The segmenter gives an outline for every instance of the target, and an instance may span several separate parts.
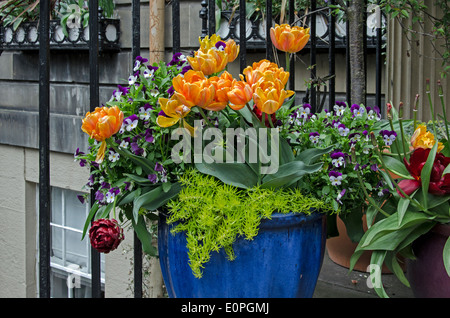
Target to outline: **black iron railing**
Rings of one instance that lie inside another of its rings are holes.
[[[50,97],[49,73],[50,65],[49,56],[50,38],[49,1],[41,1],[39,31],[40,36],[39,49],[39,158],[40,164],[39,191],[39,297],[50,297],[50,201],[49,125]],[[316,2],[312,0],[312,5],[310,9],[311,40],[309,44],[311,64],[315,66],[317,57],[316,51],[319,46],[326,47],[328,51],[329,74],[327,78],[328,94],[328,101],[331,109],[335,102],[335,55],[337,44],[339,40],[336,36],[335,18],[331,13],[331,9],[327,9],[327,17],[330,27],[327,32],[327,45],[320,44],[320,40],[316,39]],[[89,40],[90,86],[90,104],[92,109],[99,104],[99,36],[91,36]],[[247,66],[247,49],[252,49],[251,42],[247,37],[245,25],[245,12],[246,0],[240,0],[239,22],[240,30],[239,34],[234,34],[238,39],[240,46],[240,71]],[[201,5],[200,17],[202,21],[202,28],[198,34],[203,36],[215,33],[215,0],[202,0]],[[132,0],[132,52],[133,62],[136,56],[140,55],[140,0]],[[142,297],[142,247],[136,235],[134,241],[134,291],[135,297]],[[382,34],[381,26],[377,26],[375,43],[376,53],[376,104],[381,107],[381,56]],[[172,0],[173,52],[180,52],[180,0]],[[92,297],[102,297],[100,278],[100,254],[92,248]],[[89,0],[89,7],[90,12],[89,21],[89,34],[99,34],[99,19],[98,0]],[[272,0],[266,0],[266,21],[270,21],[264,26],[268,35],[272,19]],[[313,85],[304,98],[316,109],[316,92]],[[267,59],[274,61],[274,51],[270,41],[265,41],[264,45]],[[295,87],[294,78],[295,63],[292,59],[290,71],[290,90]],[[293,23],[295,18],[293,13],[294,0],[289,0],[289,23]],[[316,69],[312,68],[310,77],[314,80],[316,76]],[[329,4],[334,4],[335,0],[329,0]],[[325,10],[319,12],[324,15]],[[93,202],[93,194],[90,201]],[[347,91],[352,87],[348,86]]]
[[[39,50],[39,21],[28,21],[22,23],[15,31],[12,25],[8,26],[0,26],[0,50]],[[52,50],[67,50],[65,49],[89,50],[89,42],[90,28],[81,26],[67,29],[68,33],[64,33],[60,20],[51,20],[49,23],[49,45]],[[103,51],[116,51],[120,50],[120,20],[101,17],[98,19],[99,27],[99,49]]]

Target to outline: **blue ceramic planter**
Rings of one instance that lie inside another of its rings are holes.
[[[169,297],[190,298],[291,298],[299,297],[308,298],[313,295],[323,260],[326,237],[326,217],[316,212],[308,216],[301,214],[274,214],[271,220],[262,220],[258,234],[252,241],[239,237],[233,246],[236,257],[235,261],[229,261],[224,251],[212,252],[210,261],[204,265],[203,278],[197,278],[192,274],[187,253],[185,233],[170,234],[170,228],[162,215],[159,223],[158,236],[158,244],[162,273]]]

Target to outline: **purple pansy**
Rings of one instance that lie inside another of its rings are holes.
[[[366,110],[364,106],[361,105],[361,106],[357,104],[353,104],[351,107],[351,112],[353,117],[362,117]]]
[[[350,130],[345,126],[346,125],[341,123],[341,124],[337,125],[339,126],[337,127],[340,135],[345,137],[346,136],[348,135]]]
[[[382,136],[386,146],[388,146],[392,145],[395,140],[397,136],[397,133],[394,131],[385,130],[381,130],[380,133]]]
[[[333,166],[337,168],[344,166],[345,162],[345,154],[339,151],[338,151],[331,154],[332,162]]]
[[[313,144],[317,144],[319,142],[320,134],[317,132],[312,132],[309,134],[309,138],[310,140]]]
[[[337,171],[331,170],[329,173],[329,179],[331,182],[331,183],[333,186],[340,185],[343,178],[341,173]]]
[[[131,131],[133,129],[137,127],[138,121],[138,116],[135,114],[132,115],[124,119],[123,124],[125,128],[127,131]]]

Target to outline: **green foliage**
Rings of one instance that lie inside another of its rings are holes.
[[[214,177],[202,174],[195,170],[189,170],[181,177],[180,182],[183,187],[178,196],[166,205],[169,213],[168,224],[175,224],[171,233],[185,232],[187,237],[187,246],[191,269],[196,277],[201,277],[203,265],[209,261],[211,252],[219,251],[222,247],[231,261],[235,258],[232,246],[238,236],[242,236],[248,240],[252,240],[257,235],[261,218],[271,218],[272,212],[287,213],[292,212],[309,214],[316,210],[326,213],[333,209],[322,201],[312,197],[303,195],[299,189],[274,190],[257,187],[246,189],[241,189],[224,183]]]
[[[414,258],[413,244],[416,239],[430,231],[436,224],[450,224],[450,193],[447,189],[448,180],[446,175],[450,170],[449,166],[450,159],[442,153],[438,153],[438,141],[445,141],[449,135],[438,136],[436,127],[440,123],[433,118],[431,123],[436,139],[427,154],[424,162],[417,162],[417,159],[411,159],[416,151],[421,151],[420,146],[410,152],[403,150],[403,147],[395,147],[395,153],[386,153],[375,147],[373,155],[378,157],[381,165],[385,170],[397,175],[398,179],[394,179],[391,175],[384,173],[383,177],[388,187],[389,191],[383,204],[379,204],[366,194],[366,199],[372,204],[366,215],[367,217],[368,230],[362,237],[350,261],[350,270],[352,270],[357,261],[364,251],[373,251],[371,259],[371,265],[382,267],[383,263],[387,265],[402,283],[409,287],[409,283],[399,265],[396,258],[398,254],[406,258]],[[402,128],[405,123],[393,107],[388,117],[393,128],[392,120],[397,120],[397,125],[395,129],[402,136],[401,140],[410,140],[412,132],[406,134]],[[381,272],[376,270],[371,276],[375,290],[380,297],[388,297],[383,287]],[[450,239],[448,239],[443,250],[443,264],[450,277]],[[404,164],[408,162],[420,168],[420,176],[414,176],[413,171]],[[407,185],[416,180],[421,181],[409,190]],[[422,138],[417,130],[414,139]],[[433,107],[430,100],[430,112],[433,113]],[[447,125],[447,120],[445,116],[442,121]],[[418,123],[414,119],[414,128]],[[445,109],[443,101],[441,106]]]

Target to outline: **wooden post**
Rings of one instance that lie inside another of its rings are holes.
[[[149,60],[150,64],[164,60],[164,54],[165,46],[164,39],[165,17],[165,0],[154,0],[149,2],[149,12],[150,10],[149,19]]]

